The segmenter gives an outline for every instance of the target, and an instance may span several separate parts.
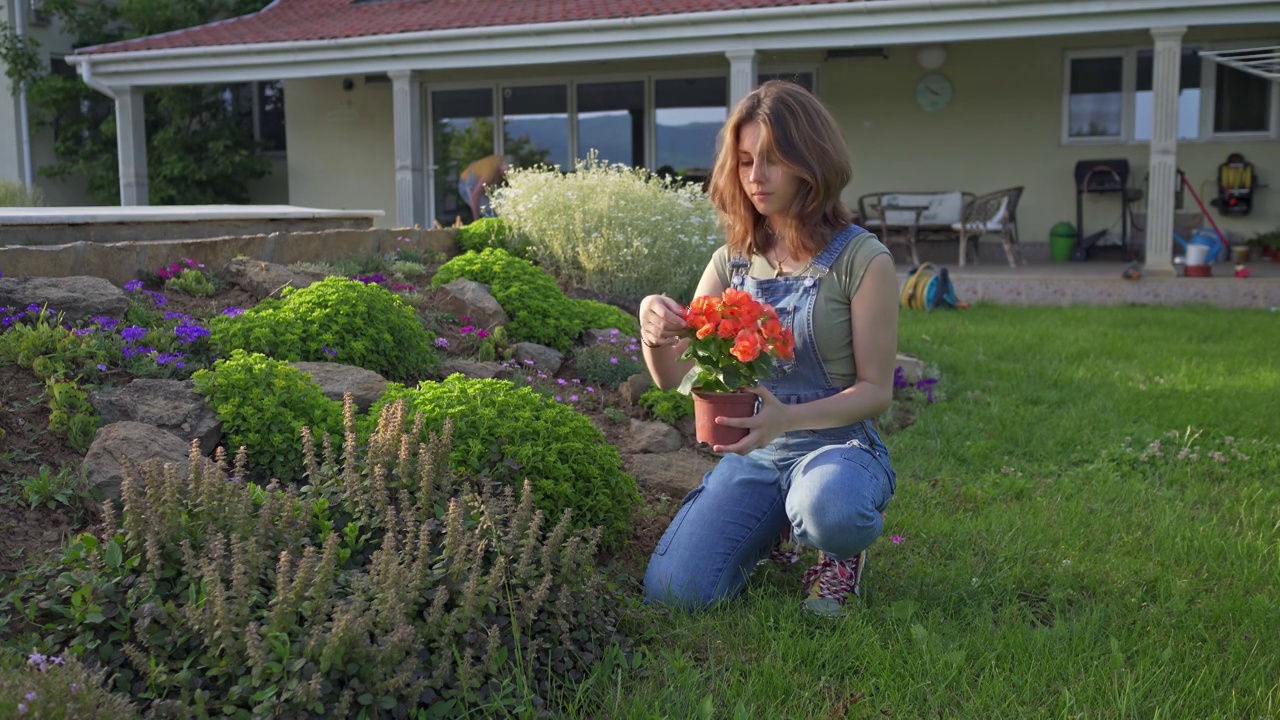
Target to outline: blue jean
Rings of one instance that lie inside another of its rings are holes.
[[[646,600],[692,609],[704,608],[740,593],[758,562],[766,557],[782,530],[790,523],[796,541],[842,559],[851,558],[870,546],[883,531],[882,517],[896,489],[896,474],[892,469],[887,448],[867,422],[840,429],[792,432],[745,456],[727,454],[687,497],[651,556],[644,582]]]

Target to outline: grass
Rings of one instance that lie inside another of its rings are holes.
[[[645,614],[637,621],[648,636],[636,667],[603,669],[575,716],[631,718],[1259,718],[1280,716],[1280,657],[1274,645],[1280,622],[1280,455],[1276,422],[1280,382],[1275,313],[1194,308],[1016,308],[979,305],[966,311],[903,315],[900,347],[938,365],[942,398],[913,426],[888,438],[900,479],[883,538],[869,555],[870,603],[833,622],[806,617],[798,608],[800,568],[768,568],[754,576],[746,597],[704,614]],[[1161,456],[1143,452],[1158,440]]]

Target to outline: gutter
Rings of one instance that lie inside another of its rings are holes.
[[[82,79],[88,86],[115,100],[116,96],[112,88],[106,85],[94,77],[92,65],[88,62],[79,63],[79,71]],[[65,60],[69,62],[75,62],[76,56],[66,56]]]
[[[20,85],[18,94],[19,112],[19,129],[21,149],[23,164],[23,183],[29,192],[34,186],[34,176],[30,119],[26,82]],[[18,38],[25,39],[26,33],[25,2],[20,1],[13,4],[15,15],[14,20],[15,32]]]

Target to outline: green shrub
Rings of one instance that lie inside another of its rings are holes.
[[[14,364],[30,370],[43,381],[81,378],[96,379],[99,373],[98,366],[116,363],[121,358],[117,344],[110,336],[97,333],[77,333],[63,325],[62,317],[45,308],[32,305],[25,308],[11,308],[8,312],[0,313],[0,320],[8,320],[0,329],[0,362]]]
[[[639,341],[634,337],[618,332],[605,337],[599,337],[594,343],[578,348],[574,354],[574,364],[578,375],[589,384],[612,388],[616,388],[634,374],[645,371]]]
[[[487,248],[496,248],[503,249],[515,256],[528,259],[528,243],[524,238],[514,231],[508,222],[500,218],[481,218],[459,229],[456,236],[459,249],[463,252],[480,252]]]
[[[168,280],[165,286],[172,290],[196,297],[211,297],[215,292],[215,286],[205,273],[197,269],[182,269],[179,275]]]
[[[423,414],[423,434],[440,430],[447,418],[453,422],[454,445],[449,468],[455,472],[516,485],[526,478],[532,482],[536,506],[553,518],[568,508],[573,511],[576,527],[602,526],[606,544],[614,545],[630,535],[632,512],[640,500],[634,479],[623,471],[621,456],[587,417],[564,405],[504,379],[469,379],[456,374],[440,382],[423,382],[414,389],[393,383],[371,411],[371,416],[387,403],[404,400],[410,412]]]
[[[47,392],[50,410],[49,429],[53,434],[66,440],[71,448],[82,453],[87,452],[92,444],[96,432],[101,422],[101,418],[89,402],[87,394],[75,381],[50,379],[47,383]]]
[[[433,346],[434,335],[425,329],[412,307],[386,288],[340,277],[328,277],[303,289],[285,288],[281,299],[269,299],[235,317],[219,316],[210,322],[211,340],[219,355],[225,355],[236,349],[259,353],[284,361],[335,361],[372,370],[391,380],[415,381],[435,375],[439,366],[439,358]]]
[[[39,207],[45,204],[43,193],[39,187],[27,188],[20,182],[5,180],[0,180],[0,207]]]
[[[105,686],[102,672],[91,670],[74,657],[49,656],[34,652],[25,658],[12,650],[0,649],[0,718],[27,718],[81,720],[125,720],[138,717],[138,711],[125,696],[112,694]]]
[[[133,694],[150,717],[326,717],[403,718],[425,709],[430,717],[463,717],[479,706],[495,716],[519,715],[517,707],[545,706],[553,687],[583,679],[594,661],[619,651],[616,614],[622,601],[592,566],[600,531],[574,532],[565,516],[549,517],[534,508],[531,488],[463,483],[445,471],[451,447],[448,430],[420,445],[401,404],[388,405],[367,447],[359,446],[349,424],[345,461],[306,445],[310,482],[299,489],[241,482],[243,457],[228,471],[225,452],[212,464],[193,450],[191,472],[183,477],[150,464],[124,477],[120,524],[106,505],[101,532],[73,538],[59,562],[24,586],[19,598],[30,631],[19,640],[48,654],[89,657],[117,675],[117,687]]]
[[[303,446],[301,430],[306,425],[318,436],[338,434],[342,425],[342,405],[326,397],[320,387],[309,376],[284,362],[259,354],[236,350],[229,357],[218,360],[211,369],[198,370],[192,377],[195,390],[206,397],[222,422],[227,445],[235,450],[244,445],[248,450],[249,470],[255,478],[275,478],[287,482],[301,479],[303,471]]]
[[[638,332],[636,319],[620,309],[594,301],[568,298],[561,292],[554,278],[528,261],[514,256],[500,248],[488,248],[478,253],[473,251],[457,256],[442,266],[432,280],[434,288],[462,278],[488,285],[493,296],[512,318],[506,329],[514,342],[528,341],[550,346],[562,351],[568,351],[585,329],[604,329],[613,328],[632,333]]]
[[[645,409],[657,420],[674,425],[684,418],[692,415],[694,411],[692,397],[675,389],[662,390],[654,386],[642,394],[638,402]]]
[[[592,157],[578,162],[574,172],[564,173],[542,168],[517,168],[508,173],[505,186],[496,191],[492,201],[495,210],[507,220],[511,229],[527,239],[531,258],[558,277],[579,287],[636,302],[648,294],[662,292],[687,303],[714,249],[723,242],[714,210],[698,187],[651,174],[646,169],[607,164]]]

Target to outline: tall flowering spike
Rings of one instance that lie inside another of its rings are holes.
[[[408,434],[414,438],[421,438],[425,423],[425,414],[419,411],[415,411],[411,428]]]
[[[456,581],[461,571],[462,562],[465,558],[466,546],[466,534],[463,528],[463,511],[460,503],[456,497],[451,499],[449,504],[446,525],[443,556],[449,566],[450,575]]]
[[[557,525],[553,528],[552,532],[543,545],[541,556],[541,568],[543,573],[547,574],[553,572],[553,564],[556,554],[560,551],[570,530],[571,518],[571,508],[565,508]]]
[[[537,617],[539,612],[543,609],[549,596],[552,584],[552,576],[548,573],[543,576],[542,580],[536,589],[527,600],[522,608],[525,623],[530,623]]]
[[[365,507],[360,490],[359,463],[357,455],[357,434],[353,431],[347,431],[344,436],[343,461],[343,482],[347,495],[347,499],[354,502],[354,507],[362,509]]]
[[[318,560],[315,545],[310,545],[305,548],[301,559],[298,563],[294,576],[291,580],[288,602],[291,611],[296,611],[314,580],[318,565]]]
[[[318,481],[319,475],[316,461],[314,440],[309,426],[303,426],[300,431],[303,447],[303,461],[307,479],[314,484]]]
[[[218,469],[218,474],[224,478],[227,474],[229,470],[227,455],[225,446],[220,445],[215,448],[214,461]]]
[[[497,625],[490,625],[487,629],[487,639],[484,664],[486,673],[491,676],[497,675],[501,668],[501,664],[499,658],[501,647],[501,631]]]
[[[242,480],[248,475],[248,448],[242,444],[238,450],[235,458],[232,477]]]
[[[434,512],[433,508],[434,502],[434,485],[436,470],[434,453],[426,443],[419,443],[418,458],[418,508],[421,515],[424,520],[431,518]]]
[[[581,535],[575,535],[566,542],[560,557],[559,570],[557,581],[563,584],[574,579],[576,575],[577,567],[580,561],[580,555],[582,551],[583,541]]]
[[[313,618],[325,618],[332,603],[332,593],[336,575],[340,545],[340,537],[335,533],[331,533],[325,540],[322,556],[316,571],[315,577],[308,591],[311,604],[309,616]]]
[[[408,434],[401,434],[399,440],[400,444],[397,471],[397,478],[398,484],[402,487],[410,484],[412,476],[412,453],[414,446],[416,436],[412,436]]]
[[[381,513],[390,507],[390,497],[386,482],[386,472],[385,465],[379,464],[373,467],[371,482],[372,488],[371,497],[374,511]]]
[[[231,584],[231,593],[234,621],[237,627],[242,626],[247,622],[253,605],[253,591],[256,584],[251,571],[251,560],[249,556],[249,542],[244,536],[235,536],[232,545]]]
[[[322,437],[323,459],[324,466],[328,469],[333,470],[338,468],[338,461],[330,434],[326,432]]]
[[[356,432],[356,411],[353,393],[345,392],[343,398],[343,421],[344,433],[350,434]]]
[[[472,553],[470,559],[468,576],[460,603],[462,613],[467,622],[470,622],[479,616],[479,610],[487,600],[486,596],[482,594],[482,585],[485,550],[485,544],[483,540],[478,540],[472,544]]]
[[[534,510],[533,503],[533,495],[531,481],[526,477],[522,486],[520,501],[514,516],[509,516],[508,532],[504,543],[504,547],[515,547],[526,531],[532,519]]]
[[[107,499],[103,501],[102,512],[102,520],[103,524],[101,536],[103,544],[111,542],[117,534],[118,530],[114,504],[113,500]]]
[[[203,498],[203,486],[206,479],[205,474],[205,460],[201,452],[198,439],[193,439],[189,446],[188,456],[189,474],[188,481],[190,491],[197,497]]]
[[[287,603],[290,590],[290,577],[291,559],[288,550],[282,550],[279,555],[275,576],[275,593],[270,603],[273,609]]]
[[[261,629],[257,621],[248,625],[245,632],[246,655],[252,676],[255,681],[260,678],[266,667],[268,660],[262,644]]]
[[[514,577],[520,581],[528,581],[533,577],[535,562],[538,556],[538,550],[541,538],[541,527],[544,520],[543,510],[536,510],[520,545]]]

